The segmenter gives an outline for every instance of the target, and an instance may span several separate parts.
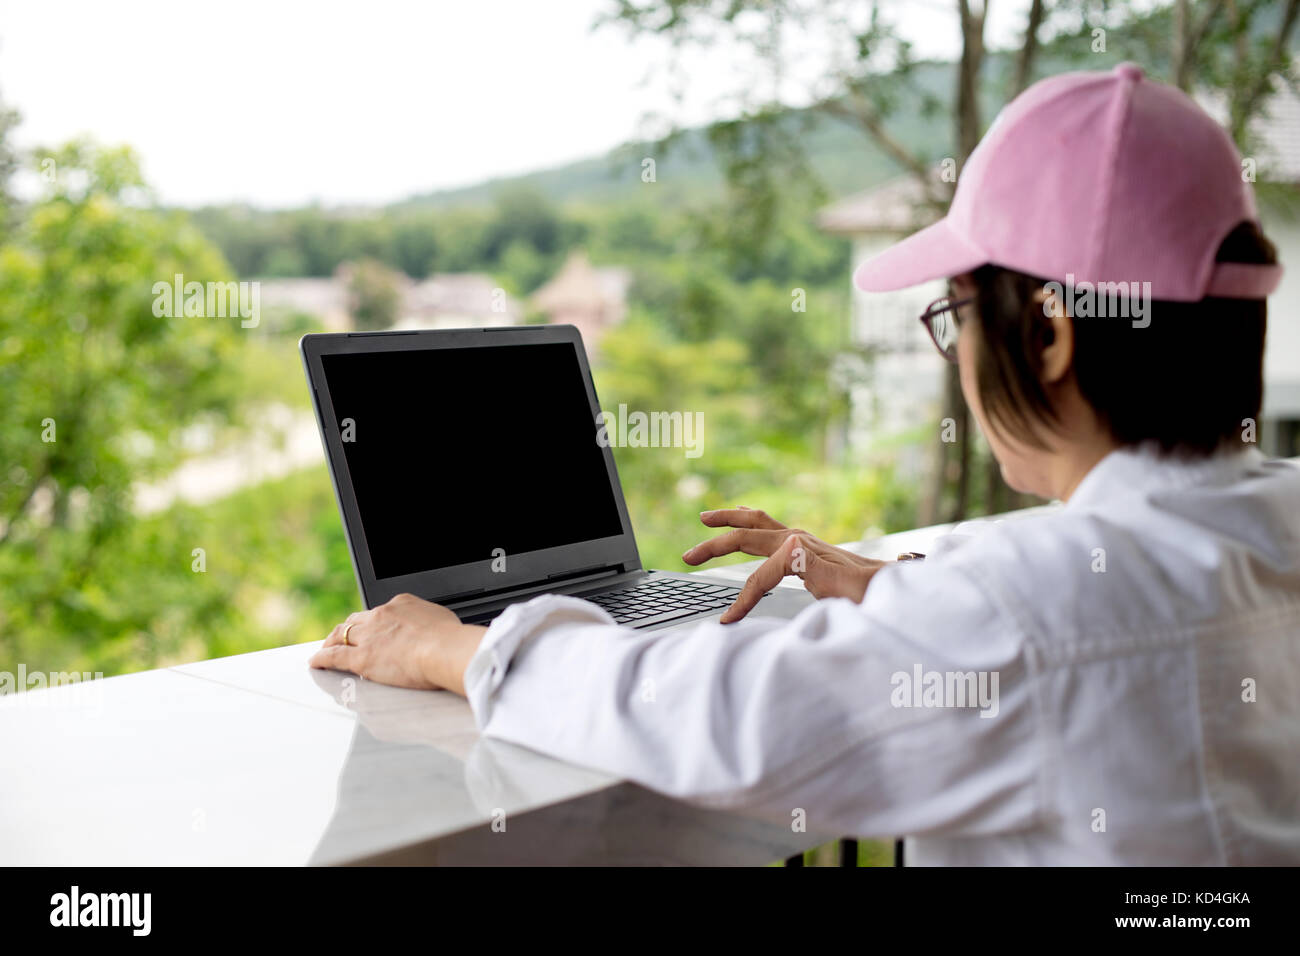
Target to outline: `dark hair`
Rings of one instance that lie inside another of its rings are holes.
[[[1196,302],[1150,301],[1149,326],[1137,327],[1125,319],[1074,317],[1074,373],[1083,396],[1121,446],[1154,442],[1164,453],[1189,457],[1206,457],[1231,442],[1241,442],[1243,419],[1257,419],[1262,401],[1266,305],[1265,300],[1206,298]],[[977,289],[975,305],[982,338],[976,362],[976,386],[987,417],[998,428],[1036,447],[1045,447],[1041,428],[1059,431],[1060,422],[1040,378],[1042,348],[1051,342],[1052,324],[1033,297],[1049,280],[986,264],[972,273]],[[1268,264],[1276,263],[1276,250],[1253,222],[1242,222],[1221,244],[1215,261]]]

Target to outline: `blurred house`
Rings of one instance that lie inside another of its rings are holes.
[[[520,324],[523,318],[520,302],[510,297],[489,275],[476,273],[435,274],[424,280],[415,281],[395,271],[390,279],[395,286],[398,298],[394,329],[476,327]],[[352,267],[345,262],[330,278],[293,278],[260,280],[263,311],[315,316],[324,331],[346,331],[355,328],[350,314]]]
[[[1263,229],[1276,247],[1278,258],[1285,268],[1281,284],[1270,298],[1265,362],[1265,391],[1259,439],[1262,449],[1268,454],[1283,457],[1300,456],[1300,96],[1293,87],[1283,81],[1248,128],[1251,157],[1256,162],[1257,192]]]
[[[889,293],[867,294],[853,287],[851,294],[851,327],[854,341],[872,356],[867,367],[850,383],[851,409],[847,440],[850,449],[868,449],[876,439],[888,438],[937,420],[942,395],[944,366],[918,318],[929,303],[945,293],[945,282],[937,281],[913,288]],[[849,196],[821,210],[816,221],[822,231],[851,239],[851,273],[862,262],[937,219],[937,213],[926,201],[920,181],[910,175],[891,180],[876,188]]]
[[[550,324],[571,324],[577,327],[589,352],[595,350],[605,330],[621,322],[626,314],[626,299],[631,280],[630,270],[614,267],[594,268],[583,252],[573,252],[555,276],[536,291],[531,298],[532,307],[543,313]]]
[[[316,317],[323,331],[345,331],[352,328],[346,284],[335,277],[323,278],[280,278],[260,280],[260,305],[263,312],[271,316],[300,314]]]
[[[523,320],[522,308],[489,275],[477,273],[449,273],[433,275],[404,289],[398,320],[393,327],[399,329],[425,328],[486,327],[516,325]]]

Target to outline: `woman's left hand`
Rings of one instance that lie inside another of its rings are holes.
[[[860,556],[845,549],[832,546],[800,529],[790,529],[760,510],[741,507],[701,512],[701,522],[710,527],[727,527],[735,529],[696,545],[681,556],[686,564],[699,565],[713,558],[738,552],[754,555],[765,555],[769,558],[748,578],[735,601],[720,617],[721,623],[731,623],[745,617],[786,575],[796,575],[802,579],[807,590],[816,598],[845,597],[860,603],[871,579],[887,562]]]
[[[333,629],[321,648],[309,661],[311,667],[349,671],[369,680],[391,685],[419,689],[446,689],[465,696],[463,675],[487,628],[481,626],[462,624],[452,610],[408,594],[401,594],[371,610],[354,613]]]

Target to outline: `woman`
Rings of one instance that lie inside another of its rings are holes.
[[[1260,405],[1266,297],[1281,277],[1231,140],[1185,96],[1125,64],[1110,72],[1066,74],[1040,82],[1007,107],[965,165],[948,217],[861,266],[855,281],[872,292],[948,277],[950,294],[922,317],[941,353],[958,364],[963,394],[1012,488],[1066,503],[1052,513],[999,524],[922,562],[870,563],[746,508],[704,513],[705,525],[732,529],[683,555],[693,566],[735,551],[769,556],[721,623],[658,634],[617,627],[601,609],[572,597],[546,596],[510,608],[488,628],[462,625],[450,611],[405,595],[336,627],[312,662],[393,684],[446,688],[467,696],[482,732],[623,776],[670,795],[789,821],[802,810],[810,831],[908,837],[909,863],[1300,863],[1300,469],[1264,461],[1252,442]],[[793,572],[821,599],[792,622],[742,620],[762,594]]]

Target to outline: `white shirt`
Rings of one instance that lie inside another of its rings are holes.
[[[860,604],[838,598],[819,601],[791,621],[752,619],[654,633],[617,626],[601,608],[575,598],[548,595],[510,608],[492,624],[466,672],[467,695],[482,733],[606,771],[699,805],[730,808],[824,833],[884,837],[906,834],[909,864],[1300,864],[1300,468],[1250,452],[1184,464],[1137,449],[1111,453],[1087,475],[1065,507],[1046,514],[996,524],[956,548],[879,571]]]

